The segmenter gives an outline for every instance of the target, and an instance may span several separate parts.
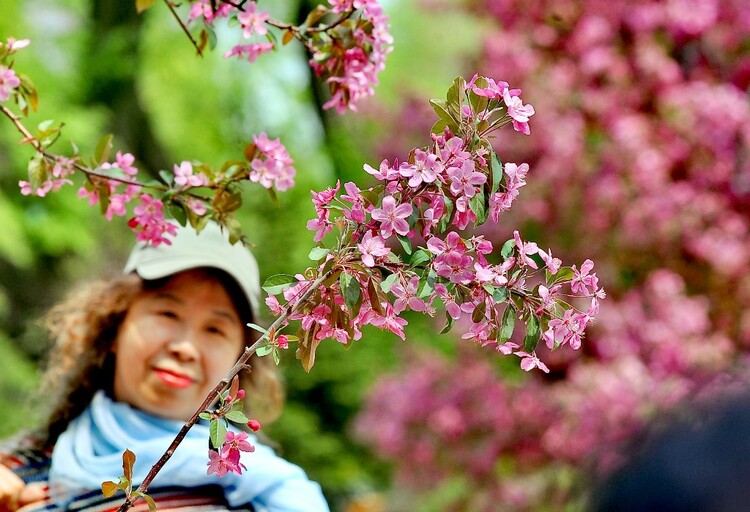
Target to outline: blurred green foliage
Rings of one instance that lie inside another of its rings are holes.
[[[278,272],[300,272],[311,263],[306,257],[314,242],[304,223],[314,215],[308,191],[334,185],[337,179],[367,183],[362,164],[379,162],[378,156],[366,153],[378,136],[378,126],[349,113],[343,117],[320,110],[304,52],[292,44],[252,65],[220,57],[233,42],[231,34],[219,32],[219,48],[200,59],[161,4],[138,18],[130,0],[39,0],[5,3],[0,18],[0,37],[32,38],[32,45],[17,55],[16,69],[30,77],[40,91],[40,111],[29,118],[28,127],[48,118],[66,122],[58,152],[67,153],[73,140],[84,155],[90,153],[102,134],[114,132],[116,148],[135,153],[140,167],[153,173],[180,160],[199,160],[215,165],[239,155],[252,134],[265,130],[271,138],[280,136],[296,163],[297,187],[280,195],[280,207],[275,207],[260,187],[248,188],[240,215],[265,277]],[[43,360],[47,342],[37,320],[78,280],[118,273],[134,238],[121,219],[108,224],[96,210],[77,198],[75,186],[41,199],[20,196],[17,181],[24,178],[30,151],[17,143],[21,137],[8,122],[0,122],[0,217],[4,223],[0,240],[0,415],[0,438],[28,425],[22,411],[36,385],[38,363]],[[348,497],[387,486],[388,468],[352,440],[348,426],[368,388],[379,374],[397,364],[402,343],[395,337],[372,329],[349,350],[330,341],[321,346],[314,371],[307,375],[289,352],[281,363],[288,389],[288,404],[280,420],[265,430],[286,457],[302,466],[322,484],[334,510],[343,510]],[[418,92],[426,98],[440,96],[455,76],[465,71],[461,59],[478,40],[481,24],[456,12],[422,14],[414,1],[384,1],[396,43],[377,91],[379,108],[398,110],[401,94]],[[407,332],[410,344],[434,344],[436,328],[430,319],[413,318]],[[281,19],[295,19],[304,6],[290,1],[260,3]],[[434,44],[448,30],[453,35],[451,47]]]

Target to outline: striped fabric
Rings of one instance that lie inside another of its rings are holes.
[[[235,510],[253,512],[252,505],[235,509],[229,507],[224,497],[222,488],[214,484],[201,487],[188,489],[180,487],[154,487],[147,492],[154,500],[159,512],[179,511],[184,512],[229,512]],[[76,496],[64,509],[57,505],[50,498],[32,507],[25,508],[23,512],[56,512],[64,510],[71,512],[115,512],[124,501],[124,496],[121,492],[107,499],[99,489]],[[8,467],[25,482],[43,484],[47,482],[51,460],[48,454],[36,451],[0,453],[0,463]],[[129,510],[136,512],[148,512],[148,506],[143,499]]]

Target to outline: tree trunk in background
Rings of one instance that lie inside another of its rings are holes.
[[[88,78],[81,82],[87,85],[82,101],[87,104],[105,104],[112,112],[109,128],[124,145],[123,149],[136,155],[145,168],[155,176],[158,170],[171,168],[169,161],[154,133],[148,116],[139,102],[137,83],[139,46],[142,18],[136,13],[133,0],[91,0],[91,40],[88,46],[88,57],[83,59],[82,74]]]

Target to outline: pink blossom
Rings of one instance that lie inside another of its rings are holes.
[[[413,188],[417,188],[423,183],[433,183],[437,178],[442,169],[437,160],[437,156],[433,154],[417,149],[414,158],[415,161],[413,165],[402,163],[399,169],[399,173],[403,176],[409,178],[408,185]]]
[[[115,165],[121,169],[126,175],[133,177],[138,174],[138,169],[133,165],[135,160],[134,154],[127,153],[123,154],[121,151],[117,151],[115,159]]]
[[[461,317],[462,313],[470,313],[473,309],[471,304],[466,303],[459,305],[448,291],[446,286],[440,282],[435,285],[435,292],[444,302],[446,311],[454,320],[458,320]]]
[[[275,295],[268,295],[265,300],[266,304],[273,315],[278,316],[282,314],[284,310],[284,308],[279,302]]]
[[[248,434],[245,432],[236,433],[230,430],[226,432],[224,444],[221,449],[221,454],[226,455],[231,451],[254,452],[255,448],[248,440]]]
[[[341,196],[341,200],[349,201],[352,205],[351,209],[343,209],[342,214],[347,218],[358,223],[365,223],[366,218],[365,205],[365,200],[356,184],[352,182],[348,182],[343,185],[347,193]]]
[[[183,161],[179,166],[175,164],[173,168],[174,174],[174,182],[179,185],[185,187],[199,187],[208,185],[208,178],[202,174],[193,174],[194,170],[191,162],[187,161]]]
[[[413,213],[413,208],[411,204],[405,203],[396,206],[396,199],[392,196],[385,196],[382,201],[382,208],[373,209],[371,215],[373,219],[380,222],[380,231],[382,236],[386,239],[390,237],[394,231],[398,234],[405,235],[409,232],[409,225],[406,219]]]
[[[370,324],[381,329],[387,330],[399,336],[402,340],[406,339],[404,331],[404,326],[408,325],[406,320],[396,315],[391,306],[387,306],[385,315],[380,315],[374,312],[374,310],[368,310],[366,314],[366,321]]]
[[[14,71],[3,66],[0,66],[0,102],[6,101],[10,96],[11,90],[17,88],[20,84],[20,80]]]
[[[262,43],[255,43],[243,45],[237,45],[233,47],[223,55],[226,59],[235,56],[239,58],[247,57],[248,62],[252,63],[260,56],[273,50],[275,46],[271,43],[266,42]]]
[[[503,92],[503,99],[507,107],[508,114],[512,119],[512,123],[515,130],[523,133],[529,136],[530,132],[528,124],[529,118],[535,114],[534,107],[528,104],[524,106],[518,94],[520,90],[509,90],[507,87]]]
[[[483,185],[487,180],[487,176],[480,172],[475,171],[475,165],[473,160],[463,160],[461,167],[449,167],[446,172],[451,181],[450,189],[453,194],[457,196],[463,196],[470,198],[476,194],[478,186]]]
[[[374,235],[368,229],[361,241],[357,246],[360,251],[363,264],[369,267],[375,267],[375,262],[374,257],[380,257],[385,256],[391,252],[389,248],[385,246],[385,242],[379,235]]]
[[[16,51],[23,48],[27,47],[30,43],[30,39],[23,39],[17,40],[13,37],[9,37],[5,46],[12,51]],[[0,47],[3,47],[2,43],[0,43]]]
[[[438,276],[446,278],[453,283],[463,284],[467,284],[475,278],[474,274],[470,269],[474,261],[471,256],[455,251],[451,251],[438,255],[434,261],[433,267]]]
[[[538,269],[537,263],[532,259],[528,257],[539,252],[537,244],[533,242],[528,242],[524,243],[520,238],[518,231],[514,231],[514,237],[519,256],[518,258],[520,262],[534,269]]]
[[[217,2],[213,2],[210,0],[197,0],[196,2],[192,3],[188,19],[191,21],[202,16],[207,23],[212,23],[218,18],[225,18],[236,8],[229,3]],[[214,12],[214,6],[216,6],[216,11]]]
[[[503,355],[510,355],[515,349],[520,348],[518,344],[509,341],[504,343],[497,343],[495,350],[499,353]]]
[[[522,358],[520,365],[523,370],[528,372],[534,368],[538,368],[546,373],[550,373],[548,367],[537,357],[535,353],[530,354],[524,351],[520,351],[514,354]]]
[[[293,167],[293,161],[280,139],[269,139],[266,133],[263,132],[253,137],[253,141],[260,153],[251,162],[250,180],[259,183],[266,188],[275,187],[278,191],[283,191],[294,186],[294,178],[297,170]]]
[[[154,198],[148,194],[142,194],[140,197],[140,204],[134,208],[134,212],[135,216],[129,220],[128,225],[136,234],[136,239],[140,241],[144,241],[157,246],[162,243],[171,244],[170,239],[164,235],[176,235],[178,226],[165,220],[163,210],[163,203],[159,200]]]
[[[574,276],[570,284],[572,292],[584,295],[590,295],[597,290],[598,284],[598,279],[595,273],[590,274],[590,272],[593,268],[595,263],[588,259],[582,264],[580,272],[574,264],[572,267],[574,274]]]
[[[545,263],[546,268],[549,270],[550,274],[555,275],[559,270],[561,268],[562,262],[559,258],[554,258],[550,249],[546,252],[540,249],[539,248],[538,253],[542,259]]]
[[[419,277],[415,275],[411,277],[405,287],[398,281],[392,285],[390,291],[397,298],[393,305],[393,310],[395,314],[399,314],[408,308],[413,311],[422,312],[427,309],[427,305],[423,299],[416,297],[420,282]]]
[[[491,331],[489,322],[485,321],[472,324],[468,332],[467,332],[460,337],[463,339],[470,340],[480,345],[484,345],[490,338]]]
[[[257,5],[254,1],[244,5],[244,11],[242,11],[237,14],[237,18],[243,30],[243,36],[248,39],[251,38],[253,34],[264,35],[268,32],[265,23],[269,18],[269,13],[265,11],[257,11]]]
[[[219,477],[223,477],[230,473],[234,473],[239,475],[242,473],[242,469],[246,469],[243,465],[239,463],[239,452],[234,452],[220,453],[214,450],[209,450],[209,459],[207,473],[208,475],[215,474]]]
[[[187,198],[186,203],[187,207],[194,213],[199,216],[202,216],[206,214],[208,210],[205,202],[199,199],[195,198]]]
[[[372,167],[368,164],[365,164],[364,167],[365,172],[372,175],[380,181],[388,181],[397,180],[401,178],[399,170],[390,165],[388,161],[384,159],[377,170]]]
[[[502,81],[496,82],[494,79],[487,77],[482,78],[487,82],[487,87],[479,87],[475,83],[480,76],[476,73],[467,84],[467,88],[470,88],[475,94],[492,99],[497,99],[502,97],[504,90],[509,87],[508,83]]]

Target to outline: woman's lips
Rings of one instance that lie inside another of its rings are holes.
[[[154,372],[161,381],[168,386],[176,388],[186,388],[193,384],[193,379],[186,375],[168,370],[156,368]]]

